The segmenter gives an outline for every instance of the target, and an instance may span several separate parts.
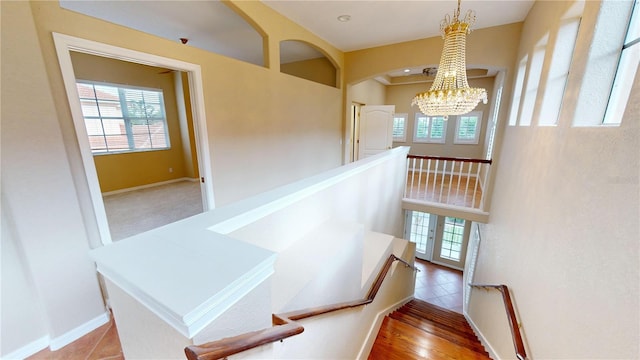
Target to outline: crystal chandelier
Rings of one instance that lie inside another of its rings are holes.
[[[459,20],[460,10],[460,0],[458,0],[458,6],[452,20],[447,13],[441,23],[440,27],[444,42],[444,46],[435,79],[429,91],[420,93],[415,96],[411,105],[417,105],[422,113],[431,116],[443,116],[446,120],[449,115],[458,115],[465,114],[474,109],[481,99],[485,105],[487,101],[486,89],[469,87],[466,74],[465,45],[467,35],[476,18],[474,12],[469,10],[463,20]]]

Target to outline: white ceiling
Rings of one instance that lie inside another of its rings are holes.
[[[262,0],[263,3],[345,52],[435,36],[439,36],[439,24],[446,14],[452,15],[457,5],[457,0],[425,0],[421,1],[391,0]],[[262,39],[242,18],[218,0],[178,0],[160,1],[138,0],[60,0],[61,7],[175,41],[181,38],[189,38],[188,45],[236,58],[256,64],[262,65]],[[476,11],[477,19],[474,29],[501,25],[521,21],[525,18],[535,0],[463,0],[461,8],[462,14],[470,9]],[[281,51],[285,63],[294,60],[286,55],[293,54],[297,60],[316,57],[317,51],[307,53],[294,42],[288,42]],[[337,21],[339,15],[350,15],[351,20],[347,22]],[[421,73],[422,69],[415,68],[411,73]]]

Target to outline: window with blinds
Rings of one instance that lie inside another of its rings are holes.
[[[406,132],[408,113],[396,113],[393,118],[393,142],[406,142]]]
[[[87,82],[77,82],[77,87],[88,137],[91,149],[94,154],[157,150],[162,149],[168,149],[170,145],[162,90],[132,87],[110,84]]]
[[[454,144],[478,144],[479,140],[480,130],[482,119],[482,111],[473,111],[466,114],[457,116],[456,129],[454,140]]]
[[[446,137],[446,124],[443,116],[428,116],[421,113],[416,113],[415,116],[414,137],[413,141],[417,143],[445,143]]]

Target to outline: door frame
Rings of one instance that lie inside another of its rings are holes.
[[[191,102],[199,173],[201,177],[201,188],[204,211],[214,209],[215,205],[212,181],[212,173],[205,115],[202,74],[200,65],[97,42],[54,32],[53,34],[54,42],[74,125],[81,157],[89,189],[89,194],[91,199],[102,244],[106,245],[112,243],[109,227],[96,169],[87,135],[76,85],[76,78],[69,52],[73,51],[151,66],[162,67],[187,73],[191,97]]]

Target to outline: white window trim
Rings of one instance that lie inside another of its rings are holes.
[[[395,118],[404,118],[403,131],[403,132],[402,136],[398,136],[398,137],[394,136],[393,138],[393,142],[406,142],[406,138],[408,121],[408,113],[397,113],[393,115],[394,121],[394,129],[395,127]]]
[[[428,116],[418,112],[414,114],[414,119],[413,142],[416,143],[426,143],[445,144],[446,140],[447,121],[444,121],[443,132],[442,138],[435,138],[435,139],[431,137],[431,130],[432,122],[430,120],[428,124],[427,133],[427,138],[418,138],[417,135],[418,125],[418,121],[419,117],[427,117],[429,120],[435,117],[432,116]]]
[[[482,126],[483,116],[483,111],[472,111],[467,114],[456,116],[456,127],[454,139],[454,144],[467,144],[476,145],[479,143],[479,139]],[[460,121],[463,116],[470,117],[476,116],[479,119],[476,123],[475,136],[473,139],[461,139],[457,136],[459,136],[460,125]]]

